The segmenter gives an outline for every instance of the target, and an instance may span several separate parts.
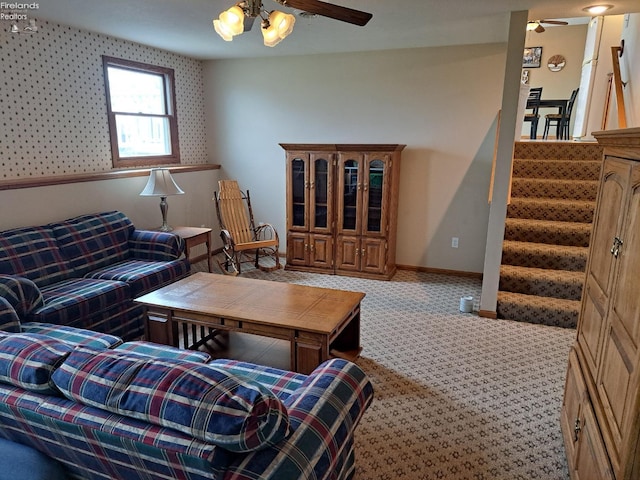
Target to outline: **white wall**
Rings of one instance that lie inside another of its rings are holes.
[[[278,143],[405,143],[400,185],[397,262],[406,265],[476,272],[482,272],[488,215],[487,197],[495,133],[495,122],[501,100],[506,44],[492,44],[437,48],[296,57],[212,61],[205,64],[205,84],[209,158],[222,165],[221,175],[239,179],[242,188],[251,190],[256,219],[273,223],[285,238],[285,155]],[[452,236],[459,237],[459,249],[451,249]]]

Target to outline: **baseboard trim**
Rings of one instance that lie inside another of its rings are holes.
[[[483,310],[479,310],[478,315],[480,317],[493,319],[497,319],[497,312],[493,311]]]
[[[418,272],[429,273],[444,274],[463,277],[472,278],[482,279],[482,273],[476,272],[470,272],[454,270],[433,268],[429,267],[414,266],[408,265],[396,265],[397,269],[400,270],[414,271]]]

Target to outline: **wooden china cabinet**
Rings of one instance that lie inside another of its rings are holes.
[[[604,158],[592,234],[576,342],[570,354],[561,418],[561,426],[572,480],[594,479],[631,480],[640,478],[640,128],[598,132],[594,134],[600,144],[604,146]]]
[[[390,279],[396,271],[395,258],[399,178],[401,155],[404,145],[368,144],[280,144],[286,150],[287,180],[287,269],[376,278]]]

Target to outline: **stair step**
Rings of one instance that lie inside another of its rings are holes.
[[[573,180],[541,179],[513,178],[511,191],[512,197],[526,197],[583,200],[595,201],[597,193],[599,182],[595,180]]]
[[[510,241],[503,242],[502,260],[502,264],[507,265],[569,271],[585,272],[586,267],[588,247],[581,247],[528,242]]]
[[[595,205],[595,201],[554,199],[514,197],[508,207],[507,216],[510,218],[533,219],[538,220],[550,220],[568,222],[577,222],[592,223]]]
[[[603,147],[596,142],[534,142],[526,141],[524,142],[515,142],[513,158],[518,159],[548,159],[552,160],[556,159],[569,160],[601,160],[603,153]]]
[[[507,292],[498,292],[497,311],[498,318],[513,320],[566,328],[576,328],[580,309],[580,301],[559,299]]]
[[[557,270],[552,270],[540,268],[514,266],[508,265],[502,265],[500,269],[499,290],[514,293],[520,293],[538,296],[564,299],[571,300],[580,300],[585,274],[581,272]]]
[[[507,218],[505,222],[505,229],[504,240],[551,244],[560,245],[584,247],[588,247],[591,230],[591,224],[575,222],[561,222],[546,220],[534,220],[511,218]]]
[[[513,177],[549,179],[551,178],[581,180],[598,180],[600,175],[601,161],[597,160],[542,160],[514,159],[513,166]]]

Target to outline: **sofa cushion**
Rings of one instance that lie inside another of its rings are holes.
[[[98,352],[78,347],[53,374],[53,380],[67,398],[92,406],[178,430],[194,437],[220,446],[228,450],[239,452],[255,450],[278,442],[284,438],[288,431],[288,414],[280,400],[266,388],[256,383],[247,381],[206,364],[169,359],[160,359],[123,353],[112,350]]]
[[[147,356],[158,358],[165,358],[190,361],[201,363],[206,363],[211,360],[211,356],[205,352],[190,350],[186,350],[171,346],[158,344],[145,341],[130,341],[117,346],[115,350],[122,352]]]
[[[71,268],[59,249],[57,241],[52,229],[45,227],[27,227],[0,232],[0,274],[17,275],[28,278],[36,283],[40,287],[55,283],[70,277],[72,273]]]
[[[23,333],[34,333],[61,340],[74,346],[79,345],[98,350],[114,348],[123,343],[122,339],[116,336],[90,330],[62,325],[58,325],[35,322],[22,323],[21,328]]]
[[[131,293],[134,298],[159,288],[187,275],[190,269],[188,261],[182,260],[178,260],[163,262],[154,262],[130,259],[95,270],[86,275],[87,278],[114,280],[126,282],[131,286]]]
[[[258,365],[251,363],[228,359],[215,359],[209,363],[215,367],[239,376],[245,379],[260,383],[261,385],[265,386],[283,402],[294,392],[301,387],[309,376],[303,374],[262,365]]]
[[[37,309],[28,317],[30,321],[63,325],[72,325],[76,320],[94,315],[98,312],[107,311],[117,305],[125,305],[131,297],[129,287],[126,283],[106,280],[82,279],[71,279],[41,289],[46,304],[41,308]]]
[[[52,373],[58,366],[73,350],[73,346],[59,340],[36,334],[8,334],[0,333],[0,382],[7,383],[36,393],[60,395],[51,378]]]
[[[121,212],[113,211],[109,212],[80,216],[50,225],[64,256],[68,259],[75,276],[83,276],[88,272],[124,260],[129,257],[128,240],[131,233],[135,228],[129,219]]]

